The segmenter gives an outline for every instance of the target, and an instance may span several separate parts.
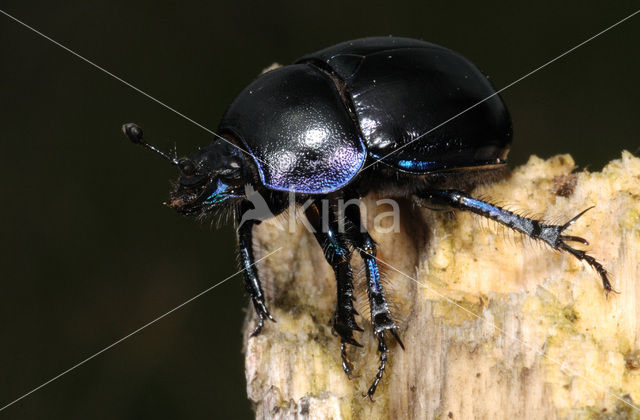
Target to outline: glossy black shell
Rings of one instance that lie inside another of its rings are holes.
[[[244,143],[255,157],[262,181],[268,188],[308,193],[326,193],[340,189],[354,179],[365,164],[379,159],[399,171],[421,174],[444,170],[495,165],[504,163],[511,142],[512,130],[511,121],[506,107],[487,79],[471,62],[452,50],[426,42],[406,38],[376,37],[345,42],[300,58],[292,65],[267,72],[250,84],[231,104],[220,125],[220,133],[230,133]]]

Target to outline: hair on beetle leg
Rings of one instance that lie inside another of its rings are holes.
[[[282,288],[283,279],[280,278],[277,285],[274,278],[270,276],[265,276],[261,278],[261,285],[264,295],[264,299],[268,308],[273,313],[276,308],[273,304],[286,289]],[[259,270],[264,265],[265,261],[261,261],[256,264],[256,268]],[[242,268],[239,253],[236,257],[240,268]],[[256,256],[257,261],[262,257],[259,252]],[[253,306],[251,300],[249,300],[249,306]],[[286,279],[283,281],[287,281],[290,279]],[[269,324],[265,324],[266,327]],[[254,245],[255,250],[257,249]]]
[[[263,278],[261,285],[263,290],[265,303],[269,306],[274,300],[275,293],[276,289],[272,282],[270,278]],[[253,318],[257,319],[258,315],[253,309],[253,303],[250,298],[245,306],[247,312],[252,314]],[[243,267],[242,260],[239,252],[236,252],[235,255],[236,265],[240,271]],[[262,261],[255,264],[258,269],[262,265]],[[250,292],[243,289],[246,295],[250,297]]]
[[[396,269],[386,264],[380,259],[376,258],[380,277],[380,282],[384,290],[392,320],[403,330],[406,325],[406,321],[409,314],[411,301],[411,293],[405,289],[408,284],[410,288],[413,287],[413,283],[406,283],[407,279],[403,276],[398,276]]]
[[[210,225],[211,228],[215,223],[215,228],[219,229],[223,226],[228,224],[230,221],[235,220],[235,215],[237,212],[235,209],[236,206],[239,206],[239,202],[237,205],[232,205],[228,207],[209,213],[213,216]],[[204,221],[206,216],[203,216]]]
[[[264,223],[270,224],[276,227],[281,231],[285,231],[291,233],[293,232],[294,227],[289,228],[289,221],[290,213],[288,209],[285,209],[283,212],[269,219],[264,221]]]
[[[358,264],[358,269],[354,271],[353,281],[354,287],[354,306],[360,317],[368,323],[370,323],[370,312],[367,289],[367,285],[366,270],[364,264]]]
[[[410,311],[406,304],[400,303],[403,299],[399,296],[401,295],[397,292],[397,289],[392,287],[388,289],[386,296],[391,318],[396,326],[398,327],[396,331],[405,332],[408,325],[408,316]]]

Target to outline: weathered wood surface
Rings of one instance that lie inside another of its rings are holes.
[[[284,247],[259,265],[270,308],[278,323],[267,323],[260,337],[247,338],[256,321],[250,311],[245,336],[247,391],[258,418],[419,418],[488,419],[619,418],[640,417],[640,197],[640,160],[625,152],[620,159],[613,161],[600,172],[574,171],[574,162],[568,154],[545,160],[533,157],[502,182],[478,188],[473,194],[554,222],[566,221],[585,208],[594,205],[567,233],[589,239],[588,251],[606,266],[619,293],[605,297],[598,274],[584,263],[465,212],[454,216],[402,204],[401,232],[373,236],[379,243],[378,257],[387,263],[385,288],[392,297],[406,351],[392,344],[389,367],[373,403],[363,397],[378,366],[376,347],[367,319],[358,319],[366,331],[357,337],[365,347],[349,351],[357,377],[350,381],[341,369],[338,337],[333,335],[330,326],[335,303],[335,280],[312,234],[301,227],[292,233],[264,223],[258,227],[255,246],[259,256]],[[367,314],[365,292],[358,293],[358,312]],[[369,221],[373,220],[376,197],[368,197]],[[354,270],[357,274],[363,262],[354,256]]]

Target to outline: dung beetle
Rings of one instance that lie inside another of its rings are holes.
[[[359,346],[353,331],[363,331],[355,320],[353,275],[350,258],[357,251],[364,261],[371,323],[380,355],[379,369],[367,393],[371,399],[383,375],[387,360],[389,335],[403,347],[380,281],[375,242],[365,229],[358,206],[348,206],[341,216],[331,206],[325,221],[321,207],[323,200],[358,199],[373,191],[391,198],[407,197],[429,207],[469,211],[495,221],[583,260],[596,269],[607,292],[613,291],[604,266],[583,251],[569,246],[568,242],[588,243],[582,238],[562,234],[585,212],[558,226],[522,216],[464,193],[480,182],[488,182],[504,171],[512,136],[512,123],[506,106],[484,74],[462,55],[441,46],[413,39],[393,37],[371,37],[341,43],[302,57],[291,64],[262,73],[232,101],[220,123],[215,140],[189,158],[173,158],[148,144],[136,124],[125,124],[122,131],[134,142],[156,151],[178,167],[180,175],[168,204],[184,215],[206,216],[223,209],[234,209],[245,284],[258,318],[253,335],[260,333],[265,319],[273,319],[267,307],[254,259],[252,229],[260,220],[243,220],[241,216],[253,208],[247,197],[249,187],[263,197],[272,215],[278,215],[289,207],[288,192],[295,192],[295,203],[310,202],[303,211],[334,273],[337,284],[337,303],[332,326],[341,339],[342,367],[349,376],[352,370],[346,356],[346,345]]]

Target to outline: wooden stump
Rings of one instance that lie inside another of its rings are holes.
[[[412,207],[409,202],[401,202],[400,233],[373,234],[385,275],[384,285],[391,298],[406,350],[391,344],[390,363],[373,403],[363,397],[377,369],[378,355],[367,317],[357,319],[366,330],[356,338],[365,346],[348,351],[357,377],[349,380],[341,368],[339,340],[330,329],[336,295],[334,276],[312,234],[300,226],[294,233],[265,222],[257,228],[255,248],[258,257],[283,246],[281,250],[258,265],[276,323],[267,322],[262,334],[254,338],[247,337],[256,322],[250,310],[245,331],[247,391],[258,418],[458,418],[640,418],[640,160],[626,152],[598,173],[574,172],[574,160],[567,154],[544,160],[534,157],[503,181],[478,188],[472,194],[553,222],[564,222],[586,208],[595,205],[566,234],[581,236],[591,241],[586,249],[611,272],[613,287],[621,293],[605,297],[598,274],[586,264],[468,213],[451,214]],[[365,291],[356,281],[359,314],[368,314]],[[381,209],[372,195],[366,199],[369,223]],[[356,255],[352,261],[357,274],[363,262]]]

